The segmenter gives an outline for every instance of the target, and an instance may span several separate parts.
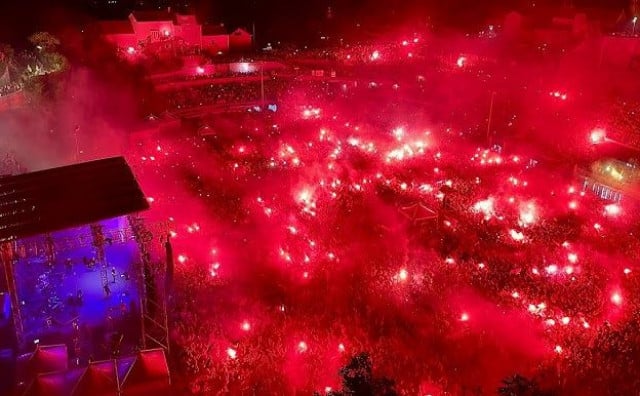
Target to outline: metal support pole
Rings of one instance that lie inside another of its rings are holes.
[[[496,97],[496,92],[494,91],[491,96],[490,106],[487,125],[487,133],[486,131],[487,141],[490,147],[491,144],[491,140],[490,131],[492,119],[494,103],[495,95]]]
[[[153,235],[147,228],[141,218],[134,216],[129,216],[128,220],[134,235],[140,251],[141,260],[141,264],[139,272],[139,280],[140,284],[139,289],[141,291],[140,308],[142,339],[142,344],[145,349],[153,346],[162,348],[169,352],[169,341],[168,318],[166,298],[166,293],[164,292],[163,275],[158,273],[158,268],[153,265],[151,258],[151,253],[147,243],[154,241]]]
[[[10,297],[12,318],[19,350],[24,347],[24,329],[21,315],[19,298],[16,283],[13,262],[14,251],[11,242],[6,242],[0,245],[0,260],[4,268],[8,291]]]
[[[260,68],[261,86],[261,106],[263,109],[264,111],[265,101],[265,95],[264,76],[264,64],[261,60],[260,64]]]

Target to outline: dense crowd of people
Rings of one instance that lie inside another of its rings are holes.
[[[11,94],[20,91],[22,88],[22,84],[18,83],[11,83],[13,84],[8,84],[1,87],[0,88],[0,96],[3,96]]]
[[[633,313],[636,309],[634,260],[640,246],[630,235],[636,210],[634,201],[608,202],[591,193],[589,181],[574,173],[574,163],[553,160],[566,156],[541,139],[521,144],[518,136],[503,133],[518,120],[503,100],[492,121],[499,131],[499,144],[486,145],[486,103],[476,104],[472,86],[458,83],[476,78],[477,72],[454,66],[427,80],[414,75],[394,76],[395,83],[364,75],[360,81],[377,80],[377,84],[302,82],[270,88],[279,92],[282,112],[246,135],[229,126],[219,129],[214,139],[152,142],[138,155],[149,156],[145,150],[166,152],[163,160],[141,162],[144,172],[163,179],[188,180],[184,190],[151,189],[155,209],[170,215],[180,206],[191,208],[175,219],[175,245],[179,264],[176,288],[173,336],[180,348],[175,357],[185,369],[189,391],[197,395],[213,392],[285,394],[339,389],[336,372],[352,354],[368,350],[379,372],[395,380],[400,394],[492,394],[503,378],[518,372],[533,377],[543,389],[566,394],[603,394],[614,388],[613,370],[594,379],[593,371],[610,360],[608,352],[614,343],[624,343],[637,322]],[[438,84],[468,91],[464,100],[438,96],[425,108],[431,92],[442,92]],[[585,130],[570,151],[572,158],[594,155]],[[544,87],[533,91],[539,106],[557,106]],[[629,380],[615,389],[635,389],[636,384]],[[633,348],[623,358],[630,363]],[[198,157],[209,165],[200,167]]]

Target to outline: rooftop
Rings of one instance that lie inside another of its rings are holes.
[[[146,210],[149,206],[131,170],[123,157],[110,158],[19,175],[0,178],[0,242],[61,230]]]
[[[124,20],[120,21],[101,21],[97,23],[98,28],[102,34],[133,34],[134,30],[132,25],[129,20]]]

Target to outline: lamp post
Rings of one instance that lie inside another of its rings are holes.
[[[260,72],[261,92],[261,107],[264,108],[265,104],[265,95],[264,76],[264,62],[260,60],[259,66],[260,64]]]
[[[486,136],[489,147],[491,144],[491,125],[493,113],[494,102],[496,94],[494,90],[491,95],[491,98],[489,111],[487,125],[487,129]]]
[[[78,163],[79,163],[80,159],[80,149],[79,138],[78,134],[80,129],[80,126],[76,126],[74,130],[75,146],[75,162]]]
[[[636,17],[635,15],[632,20],[633,26],[632,34],[635,36],[636,32],[636,26],[638,19],[637,15]]]

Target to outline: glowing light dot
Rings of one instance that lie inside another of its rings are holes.
[[[570,201],[568,207],[569,205],[569,208],[573,210],[577,209],[578,205],[579,204],[575,201]]]
[[[612,216],[616,216],[616,215],[620,214],[621,210],[620,206],[616,204],[610,204],[605,206],[605,214]]]
[[[298,344],[298,351],[301,353],[303,353],[307,351],[308,350],[308,346],[306,342],[302,341],[301,340]]]
[[[568,257],[568,261],[572,263],[576,263],[578,259],[578,258],[577,254],[573,253],[569,253],[567,259]]]
[[[563,348],[561,346],[557,345],[556,345],[554,349],[554,350],[557,354],[561,354],[563,352]]]
[[[627,275],[631,273],[631,269],[627,268],[626,267],[623,271],[624,274]]]
[[[184,255],[180,254],[177,258],[179,263],[183,264],[189,259]]]
[[[326,388],[325,386],[325,393],[330,393],[332,391],[332,387],[327,386]]]
[[[622,303],[622,296],[617,292],[616,292],[611,295],[611,301],[616,305],[621,305]]]
[[[512,229],[509,232],[513,240],[518,241],[523,241],[524,239],[525,238],[523,233]]]
[[[462,56],[461,56],[457,59],[456,64],[459,68],[460,68],[464,67],[466,63],[467,59],[466,57]]]
[[[557,273],[558,267],[557,265],[553,264],[550,265],[545,268],[545,269],[548,274],[553,274]]]
[[[556,320],[551,319],[547,319],[545,322],[546,325],[549,326],[554,326],[556,322],[554,321]]]
[[[460,317],[460,321],[465,322],[469,320],[469,315],[466,313],[462,313]]]
[[[562,324],[567,325],[570,323],[570,318],[568,317],[563,317],[561,320]]]
[[[247,321],[246,320],[242,323],[241,327],[243,331],[249,331],[251,328],[251,324]]]
[[[512,297],[517,299],[518,297],[519,299],[520,295],[517,291],[514,291],[511,295]]]
[[[573,274],[574,270],[575,269],[571,266],[568,266],[564,268],[565,272],[565,273],[569,275]]]
[[[525,226],[528,225],[533,224],[536,220],[535,206],[531,203],[528,203],[527,205],[522,208],[521,207],[520,213],[520,217],[519,217],[521,225]]]
[[[604,142],[606,138],[606,134],[605,130],[599,128],[595,128],[597,129],[592,130],[590,136],[590,142],[593,144],[597,144],[602,143]]]
[[[338,346],[339,353],[340,352],[344,352],[346,349],[343,343],[340,343]]]
[[[401,269],[398,274],[398,278],[402,281],[406,281],[408,278],[408,273],[406,269]]]
[[[237,351],[233,348],[229,347],[226,352],[227,352],[228,357],[231,359],[236,359],[237,357]]]

